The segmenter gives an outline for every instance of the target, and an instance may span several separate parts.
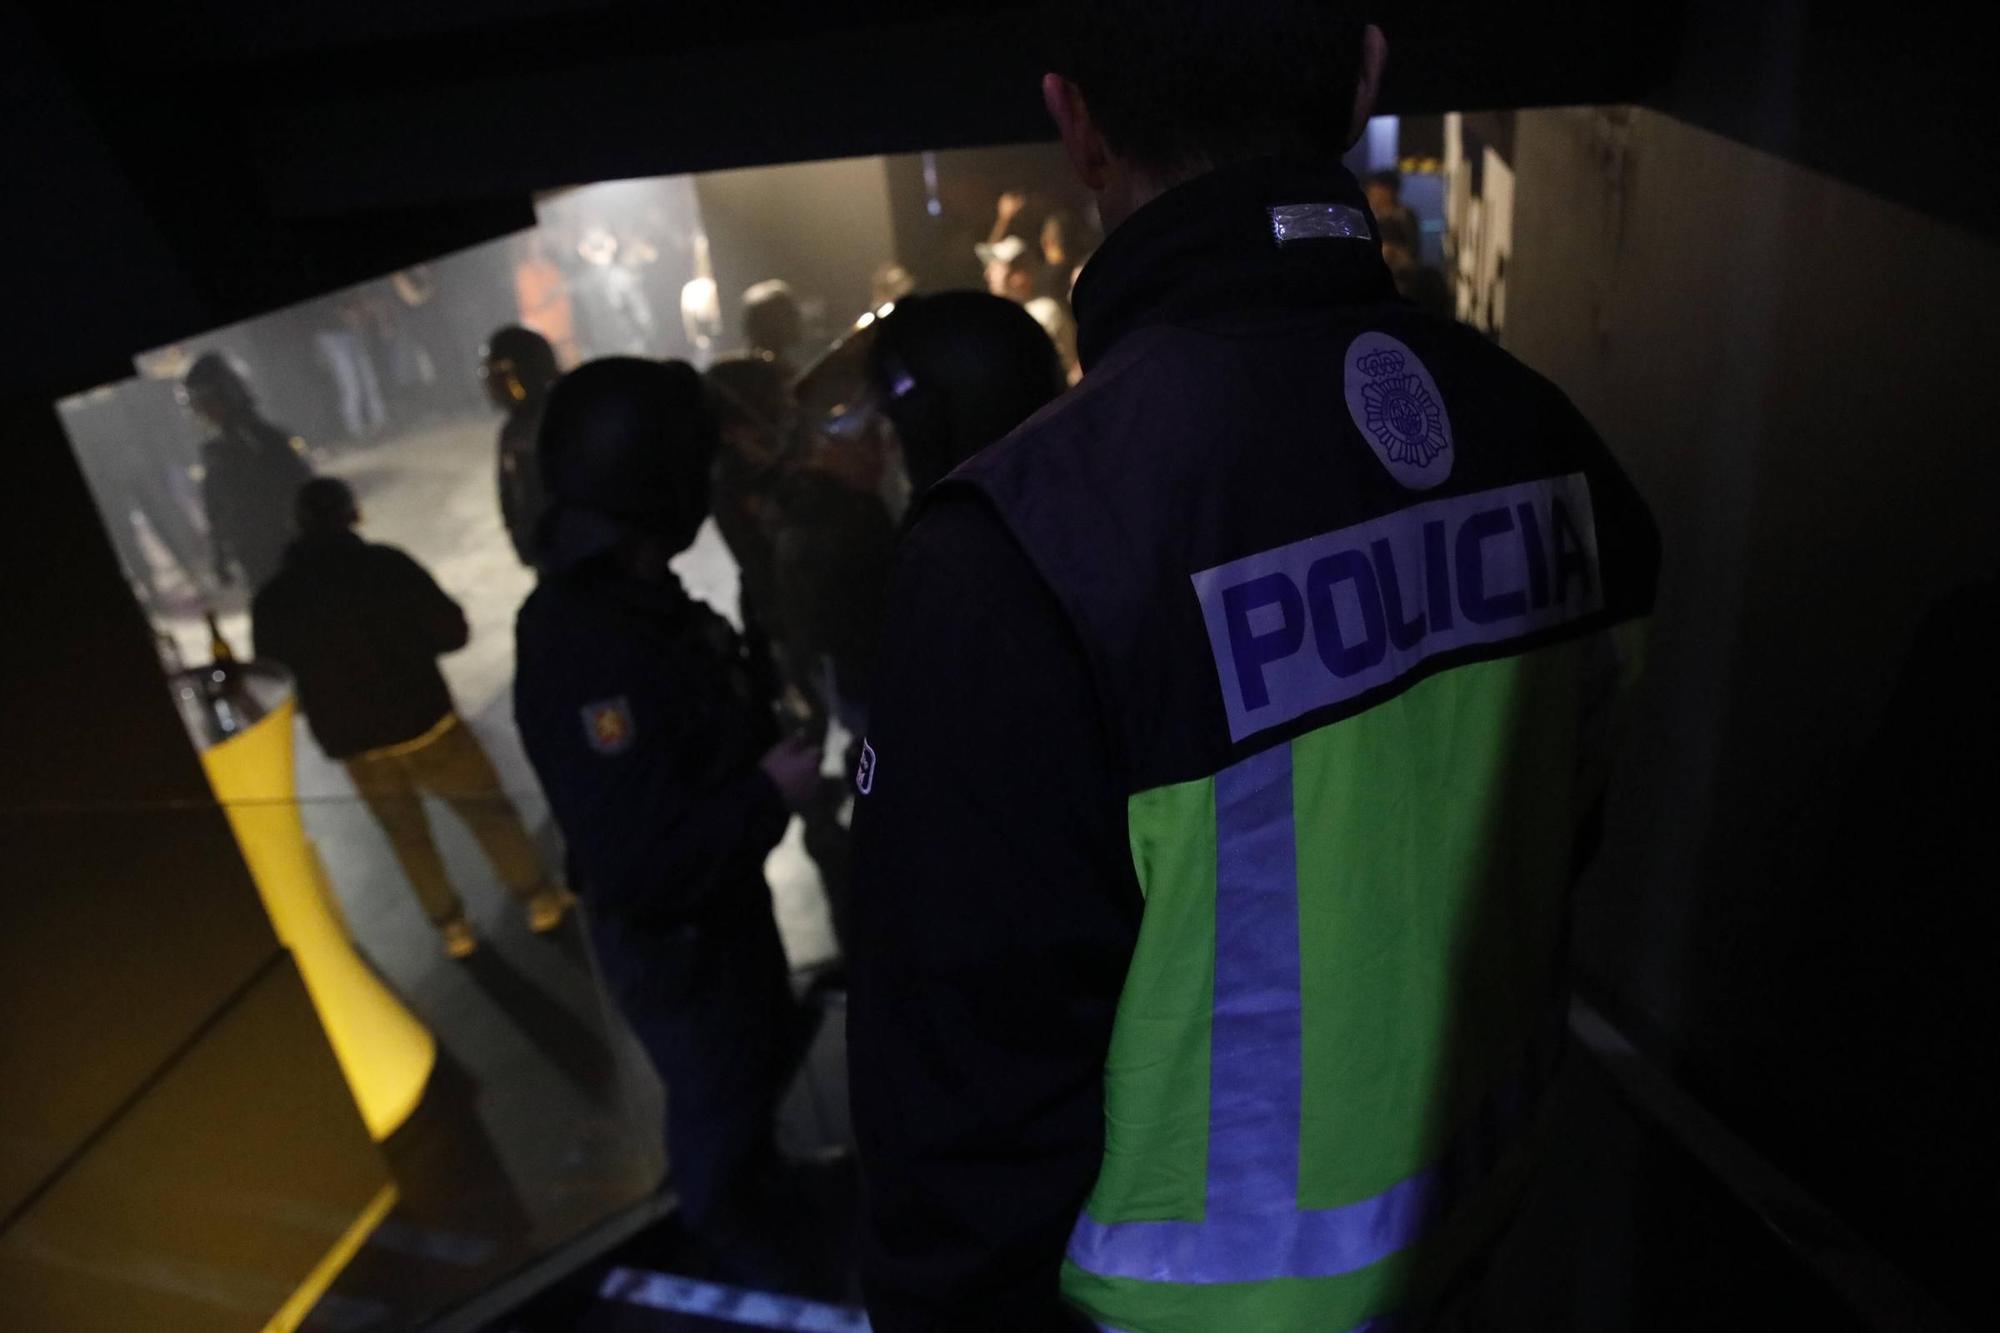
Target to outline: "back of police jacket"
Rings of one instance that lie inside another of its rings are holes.
[[[1603,783],[1603,730],[1622,655],[1612,634],[1649,610],[1658,555],[1653,523],[1625,476],[1562,394],[1471,331],[1398,301],[1357,185],[1338,165],[1265,163],[1226,168],[1171,190],[1124,221],[1089,264],[1075,294],[1087,373],[1080,387],[937,488],[905,544],[891,600],[856,825],[857,957],[850,1038],[857,1124],[869,1177],[868,1284],[877,1329],[1047,1327],[1078,1316],[1117,1329],[1346,1329],[1432,1299],[1507,1210],[1559,1029],[1561,929],[1576,843]]]
[[[758,761],[776,738],[776,728],[733,630],[717,614],[691,599],[671,574],[657,582],[631,577],[608,558],[545,576],[518,614],[515,713],[525,746],[569,846],[573,867],[594,916],[659,930],[697,924],[738,895],[765,894],[762,860],[783,834],[789,813]]]

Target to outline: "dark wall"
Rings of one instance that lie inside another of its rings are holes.
[[[1992,745],[1994,683],[1984,672],[1939,670],[1991,628],[1991,597],[1966,603],[1962,591],[2000,574],[2000,452],[1988,447],[2000,391],[1987,370],[1993,312],[2000,307],[2000,249],[1976,236],[1833,179],[1652,112],[1542,111],[1518,118],[1517,211],[1506,345],[1567,389],[1633,471],[1661,518],[1667,559],[1644,682],[1612,807],[1609,839],[1579,908],[1586,978],[1653,1037],[1738,1128],[1845,1211],[1853,1225],[1945,1285],[1979,1270],[1968,1239],[1932,1221],[1993,1191],[1985,1128],[1995,1110],[1987,954],[1995,917],[1972,848],[1993,808],[1985,761],[1956,761],[1954,747]],[[1915,709],[1896,695],[1912,670],[1955,685]]]

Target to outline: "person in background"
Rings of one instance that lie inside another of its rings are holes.
[[[202,492],[216,580],[226,585],[241,577],[252,595],[278,572],[293,536],[292,500],[313,474],[303,442],[261,416],[247,384],[223,353],[209,352],[195,359],[180,385],[190,409],[216,432],[201,448]]]
[[[755,283],[743,293],[742,329],[748,352],[774,362],[788,382],[796,372],[793,358],[804,335],[804,320],[798,299],[788,283],[776,278]]]
[[[1659,540],[1641,496],[1563,393],[1475,334],[1398,301],[1358,184],[1339,162],[1365,128],[1388,53],[1363,7],[1317,0],[1068,0],[1050,11],[1061,49],[1043,99],[1109,230],[1077,288],[1084,382],[928,492],[901,543],[857,779],[849,1053],[854,1117],[867,1189],[865,1288],[877,1332],[1092,1329],[1354,1333],[1456,1318],[1533,1173],[1540,1105],[1563,1034],[1566,903],[1610,764],[1616,707],[1654,591]],[[1464,1326],[1522,1328],[1519,1311]]]
[[[801,377],[798,393],[803,455],[783,485],[773,571],[792,672],[817,709],[836,716],[852,738],[845,771],[853,773],[868,720],[883,609],[902,507],[965,459],[1012,429],[1063,390],[1062,368],[1048,337],[1018,305],[986,293],[956,292],[907,297],[887,315],[861,324]],[[820,865],[833,920],[844,951],[850,945],[849,841],[834,815],[853,792],[846,780],[828,784],[806,815],[807,848]],[[901,505],[884,503],[890,492],[901,494]]]
[[[514,282],[520,325],[542,335],[554,347],[560,369],[576,365],[578,361],[574,310],[565,273],[548,254],[542,232],[537,228],[518,235]]]
[[[984,266],[988,292],[1020,304],[1039,324],[1056,347],[1065,368],[1066,380],[1074,384],[1081,372],[1077,356],[1076,326],[1066,298],[1053,297],[1043,291],[1041,250],[1019,236],[1008,235],[995,242],[984,243],[975,249]]]
[[[1417,218],[1403,202],[1401,196],[1402,180],[1400,172],[1391,169],[1372,172],[1365,181],[1364,190],[1370,209],[1378,223],[1398,226],[1409,236],[1413,238],[1419,235]]]
[[[480,376],[490,403],[507,414],[499,432],[497,452],[497,490],[502,521],[521,564],[533,568],[537,562],[536,534],[545,504],[537,454],[537,437],[547,395],[560,373],[554,348],[543,335],[518,325],[497,329],[481,352]]]
[[[776,362],[750,353],[722,358],[705,373],[720,434],[711,485],[712,509],[717,528],[739,570],[739,615],[753,656],[781,657],[783,634],[777,620],[774,535],[777,524],[778,497],[796,417],[790,388]]]
[[[1042,295],[1054,297],[1067,304],[1077,275],[1097,241],[1078,211],[1065,205],[1051,209],[1043,220],[1039,240],[1044,262]]]
[[[706,375],[721,437],[712,478],[712,515],[739,569],[739,608],[747,661],[761,693],[791,721],[798,733],[824,743],[832,712],[825,672],[810,635],[811,617],[801,635],[780,617],[797,571],[780,584],[779,535],[787,528],[785,503],[799,494],[793,479],[797,414],[791,390],[773,361],[748,354],[722,359]],[[800,810],[806,852],[817,867],[838,943],[845,949],[849,838],[840,814],[848,796],[844,781],[826,778]],[[844,605],[844,588],[832,589],[834,606]]]
[[[796,1280],[796,1259],[778,1239],[783,1223],[772,1192],[783,1173],[772,1133],[777,1099],[802,1047],[803,1022],[794,1002],[763,867],[792,815],[819,787],[820,750],[804,740],[782,737],[736,634],[721,617],[689,596],[669,562],[692,543],[707,514],[718,431],[700,376],[685,363],[607,357],[565,375],[551,394],[540,437],[551,505],[544,523],[542,578],[518,614],[515,710],[523,741],[565,837],[606,984],[667,1086],[667,1147],[681,1218],[730,1279],[784,1284]]]
[[[560,925],[572,899],[547,873],[484,748],[457,714],[436,658],[465,646],[470,636],[464,614],[415,560],[394,547],[368,543],[355,530],[361,518],[352,490],[340,479],[318,478],[299,488],[296,499],[297,539],[286,552],[283,568],[253,601],[251,620],[255,653],[285,665],[295,678],[299,706],[321,750],[344,765],[358,793],[387,836],[399,863],[450,959],[462,959],[476,951],[477,938],[432,837],[421,799],[426,793],[445,801],[473,834],[507,891],[524,907],[530,929],[540,934]]]
[[[1434,316],[1450,319],[1454,313],[1452,294],[1443,273],[1419,262],[1417,237],[1403,218],[1392,216],[1377,223],[1384,261],[1388,267],[1400,295]]]
[[[893,304],[914,291],[917,285],[917,280],[904,265],[896,261],[887,261],[876,268],[871,277],[871,309],[879,310],[884,304]]]
[[[1026,193],[1019,191],[1003,191],[996,201],[994,221],[984,244],[995,245],[1014,232],[1015,224],[1025,210],[1027,203]]]
[[[628,263],[620,239],[606,226],[593,224],[584,230],[576,251],[580,265],[573,293],[583,328],[581,341],[593,356],[648,354],[654,341],[655,320],[640,277]]]
[[[847,367],[864,353],[880,320],[869,316],[801,375],[796,390],[800,439],[781,489],[775,567],[779,612],[793,653],[811,675],[819,702],[853,735],[865,730],[865,713],[884,596],[895,544],[893,441],[870,408],[874,397],[865,380],[850,373]]]
[[[420,423],[439,416],[441,405],[438,394],[440,338],[437,324],[442,308],[433,271],[429,265],[421,264],[390,274],[386,291],[379,298],[389,377],[397,407],[396,416],[403,423]]]
[[[363,444],[377,439],[388,426],[388,412],[374,349],[382,340],[383,321],[377,300],[364,290],[346,293],[335,305],[335,325],[317,330],[314,342],[334,383],[342,431],[350,444]]]

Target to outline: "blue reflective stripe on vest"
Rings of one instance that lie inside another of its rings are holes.
[[[1072,1235],[1067,1255],[1081,1270],[1104,1277],[1203,1285],[1336,1276],[1378,1263],[1418,1240],[1461,1193],[1490,1171],[1531,1109],[1553,1055],[1553,1043],[1535,1041],[1523,1072],[1490,1094],[1437,1162],[1373,1197],[1332,1209],[1300,1210],[1297,1205],[1301,1116],[1301,987],[1291,746],[1283,743],[1231,766],[1214,779],[1217,828],[1216,948],[1211,1050],[1211,1114],[1204,1220],[1099,1223],[1083,1212]]]
[[[1282,743],[1233,766],[1216,777],[1217,856],[1216,923],[1206,1215],[1210,1218],[1288,1215],[1297,1209],[1302,1065],[1300,952],[1291,745]]]

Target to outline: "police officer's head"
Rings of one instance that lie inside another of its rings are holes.
[[[224,353],[212,351],[203,354],[193,362],[183,377],[181,386],[187,405],[199,416],[217,428],[223,428],[254,415],[254,401],[245,377]]]
[[[855,331],[802,376],[797,390],[800,409],[824,452],[865,451],[879,441],[883,424],[892,429],[914,492],[921,493],[966,460],[1013,429],[1063,390],[1065,378],[1056,349],[1039,324],[1018,304],[985,292],[959,291],[912,297]]]
[[[1046,28],[1054,37],[1053,70],[1043,81],[1044,100],[1080,178],[1097,194],[1107,230],[1163,189],[1224,164],[1263,157],[1336,158],[1357,140],[1372,109],[1387,51],[1381,31],[1364,21],[1359,0],[1064,0],[1048,5]]]
[[[346,482],[333,477],[318,477],[304,484],[297,494],[294,504],[294,514],[299,533],[308,538],[331,536],[348,532],[360,522],[359,506],[352,490]]]
[[[482,350],[480,375],[488,396],[495,406],[508,411],[545,393],[559,375],[559,366],[553,347],[543,335],[523,327],[510,325],[493,332]]]
[[[1044,329],[1016,302],[966,290],[909,298],[880,322],[871,360],[871,374],[900,439],[913,490],[921,493],[983,448],[1000,439],[1062,392],[1066,380],[1058,352]]]
[[[541,530],[547,568],[559,571],[617,551],[677,554],[692,542],[708,510],[710,471],[717,443],[717,426],[699,374],[684,362],[612,357],[590,362],[562,377],[551,391],[540,428],[538,451],[550,505]]]

